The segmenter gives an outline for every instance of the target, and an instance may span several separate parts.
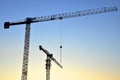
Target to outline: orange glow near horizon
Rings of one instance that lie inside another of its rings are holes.
[[[51,80],[120,80],[120,72],[116,73],[118,72],[115,73],[114,71],[113,73],[107,72],[103,70],[97,69],[93,70],[95,69],[87,68],[77,67],[69,65],[65,66],[64,67],[63,69],[57,68],[58,67],[53,65],[53,67],[51,67],[51,71],[50,71],[51,73],[50,78],[51,76]],[[28,80],[46,80],[46,75],[45,68],[37,67],[30,67],[28,75]],[[0,80],[20,80],[21,78],[21,71],[19,70],[20,68],[18,70],[16,69],[8,69],[5,71],[1,71],[0,73],[1,77],[0,75]],[[37,64],[36,66],[38,66]]]

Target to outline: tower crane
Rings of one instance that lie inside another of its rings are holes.
[[[45,16],[37,17],[29,17],[24,20],[19,22],[20,21],[16,22],[5,22],[4,24],[4,28],[7,29],[11,26],[17,25],[26,24],[25,37],[24,48],[23,59],[22,72],[22,76],[21,80],[27,80],[28,66],[29,52],[30,37],[30,25],[31,23],[42,22],[50,21],[55,20],[60,20],[68,18],[78,17],[97,14],[103,13],[116,11],[118,10],[117,7],[104,7],[102,8],[90,9],[86,10],[73,12],[65,13],[58,14]]]
[[[46,64],[46,80],[50,80],[50,70],[51,64],[51,60],[55,62],[60,68],[63,68],[61,64],[52,56],[54,55],[50,53],[40,45],[39,48],[41,50],[47,55]]]

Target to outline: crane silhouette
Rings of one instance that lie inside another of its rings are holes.
[[[55,62],[60,68],[63,68],[61,64],[52,56],[54,55],[50,53],[40,45],[39,48],[41,50],[47,55],[46,64],[46,80],[50,80],[50,70],[51,64],[51,60]]]
[[[62,13],[58,14],[45,16],[37,17],[29,17],[23,20],[24,21],[12,22],[5,22],[4,24],[4,28],[7,29],[11,26],[17,25],[26,24],[25,36],[24,47],[23,59],[22,72],[22,76],[21,80],[27,80],[28,66],[29,52],[30,38],[30,25],[31,23],[42,22],[57,20],[60,20],[68,18],[78,17],[90,15],[99,14],[103,13],[116,11],[118,10],[117,7],[105,7],[101,8],[91,9],[79,11],[66,13]]]

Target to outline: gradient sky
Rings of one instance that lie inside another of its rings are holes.
[[[64,68],[60,69],[54,62],[52,62],[51,73],[51,80],[120,80],[120,10],[116,11],[118,12],[113,12],[82,17],[67,19],[59,21],[59,20],[41,23],[36,23],[31,25],[30,54],[29,59],[29,63],[28,80],[45,80],[45,62],[46,56],[43,52],[39,51],[39,50],[38,46],[41,45],[50,52],[53,53],[55,58],[59,61],[60,59],[60,51],[59,46],[61,45],[63,46],[62,53],[62,64]],[[27,17],[35,17],[44,16],[61,13],[68,12],[73,12],[75,11],[91,9],[104,7],[117,6],[119,10],[120,8],[120,0],[70,0],[51,0],[53,1],[45,0],[0,0],[0,80],[21,80],[22,61],[23,55],[25,27],[25,25],[20,25],[12,26],[7,30],[4,29],[4,22],[8,21],[12,22],[17,21],[21,21],[25,19]]]

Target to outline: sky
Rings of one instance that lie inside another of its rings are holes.
[[[83,0],[54,0],[50,1],[46,0],[0,0],[0,80],[21,80],[23,52],[24,46],[25,25],[18,25],[12,26],[8,29],[4,29],[4,22],[11,22],[22,21],[26,19],[24,18],[31,17],[37,17],[50,15],[55,14],[70,12],[85,10],[90,9],[115,6],[118,8],[118,12],[111,12],[102,14],[90,15],[82,17],[72,18],[52,21],[40,23],[35,23],[31,24],[30,46],[29,55],[29,63],[28,76],[28,80],[46,80],[45,63],[46,56],[43,52],[39,50],[39,45],[41,45],[51,53],[52,53],[55,58],[60,62],[60,45],[62,45],[62,63],[63,69],[59,68],[60,67],[53,62],[50,63],[52,64],[50,74],[51,80],[120,80],[120,21],[120,0]]]

